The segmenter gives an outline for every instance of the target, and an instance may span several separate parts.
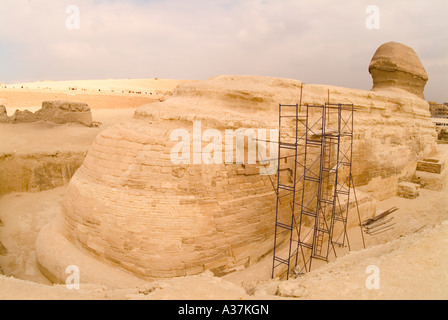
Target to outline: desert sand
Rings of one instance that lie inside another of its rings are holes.
[[[110,109],[117,108],[135,108],[147,103],[163,100],[170,96],[178,84],[184,82],[189,82],[184,80],[148,79],[127,79],[123,80],[90,80],[68,81],[44,81],[28,83],[10,84],[0,84],[0,105],[15,109],[33,108],[40,107],[42,101],[53,100],[61,100],[75,102],[82,102],[86,103],[93,109],[97,109],[106,108]]]

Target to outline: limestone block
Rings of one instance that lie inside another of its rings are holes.
[[[432,173],[441,174],[444,168],[444,163],[437,159],[425,159],[422,161],[418,161],[417,164],[417,170],[420,171],[428,172]]]
[[[438,129],[438,139],[440,144],[447,144],[448,142],[448,130],[446,129]]]
[[[405,198],[409,198],[413,199],[418,197],[419,193],[420,185],[414,183],[406,182],[400,182],[398,186],[398,195]]]

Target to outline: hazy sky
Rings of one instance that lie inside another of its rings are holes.
[[[8,83],[41,80],[79,80],[84,79],[133,78],[205,79],[220,74],[244,74],[294,78],[305,82],[335,85],[370,90],[372,82],[368,69],[370,59],[381,44],[390,41],[401,42],[415,49],[430,76],[425,92],[427,100],[448,101],[448,0],[201,0],[133,0],[0,0],[0,82]],[[365,11],[370,4],[379,7],[379,30],[367,28],[366,21],[371,15]],[[79,29],[73,29],[76,14],[66,8],[73,5],[79,8]]]

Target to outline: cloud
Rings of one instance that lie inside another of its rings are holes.
[[[310,83],[324,83],[370,90],[371,80],[367,70],[369,62],[378,46],[387,41],[398,41],[413,47],[419,55],[432,79],[426,90],[433,100],[448,100],[446,89],[448,81],[443,72],[448,66],[448,12],[448,3],[444,0],[425,1],[421,0],[376,0],[369,2],[354,0],[218,0],[214,1],[184,0],[131,1],[117,0],[1,0],[0,5],[0,59],[1,81],[54,79],[121,78],[125,77],[144,78],[156,77],[163,78],[205,79],[218,74],[251,74],[295,78]],[[371,3],[381,8],[381,30],[367,30],[365,26],[367,15],[365,10]],[[80,30],[69,30],[65,27],[69,16],[65,10],[71,4],[80,8]]]

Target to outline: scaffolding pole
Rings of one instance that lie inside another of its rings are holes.
[[[279,114],[278,159],[286,159],[279,162],[277,174],[277,198],[272,277],[290,277],[311,271],[313,259],[328,261],[332,251],[336,257],[335,245],[350,247],[347,231],[347,224],[350,205],[350,191],[353,186],[352,171],[353,142],[354,108],[353,104],[332,104],[328,102],[322,105],[306,105],[306,112],[301,115],[302,105],[279,105]]]

